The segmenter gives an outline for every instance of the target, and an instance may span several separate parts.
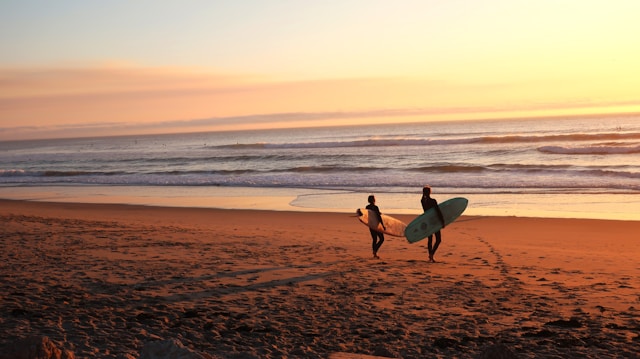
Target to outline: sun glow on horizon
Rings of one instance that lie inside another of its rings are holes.
[[[430,1],[371,2],[355,0],[334,4],[302,1],[291,3],[201,3],[189,0],[182,6],[161,2],[151,10],[144,4],[116,1],[98,10],[89,4],[66,1],[52,13],[50,7],[32,7],[28,1],[0,5],[0,44],[6,49],[0,57],[0,139],[89,135],[93,132],[129,133],[274,127],[477,119],[629,112],[640,112],[640,77],[636,70],[640,55],[635,38],[640,29],[634,15],[640,12],[640,2],[574,1],[520,1],[492,0],[480,3],[457,0],[448,2]],[[116,30],[111,25],[115,19],[120,25]]]

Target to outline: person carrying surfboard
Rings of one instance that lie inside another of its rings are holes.
[[[373,258],[378,259],[380,257],[376,254],[384,241],[384,234],[375,230],[370,227],[370,231],[372,238]],[[375,205],[375,196],[371,194],[368,198],[368,204],[365,208],[373,211],[376,215],[379,222],[386,231],[386,229],[382,219],[381,213],[377,205]]]
[[[443,230],[445,227],[445,222],[444,217],[440,209],[436,200],[431,197],[431,187],[427,185],[423,187],[423,194],[421,200],[421,204],[424,212],[430,209],[435,207],[436,212],[438,216],[441,221]],[[441,233],[439,229],[435,234],[436,241],[433,245],[433,235],[428,235],[428,244],[429,258],[430,262],[435,262],[434,256],[441,242]]]

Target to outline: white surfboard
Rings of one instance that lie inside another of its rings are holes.
[[[383,228],[381,224],[379,223],[377,215],[372,211],[368,209],[364,208],[360,208],[355,212],[358,214],[358,218],[360,222],[366,225],[370,228],[382,233],[398,237],[404,237],[405,235],[406,224],[399,220],[390,216],[383,214],[381,216],[384,224],[386,228]]]

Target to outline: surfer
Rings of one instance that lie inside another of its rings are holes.
[[[425,212],[430,209],[435,207],[438,216],[442,224],[442,228],[445,228],[445,221],[441,211],[436,200],[431,197],[431,187],[427,185],[423,187],[423,195],[421,199],[421,202],[424,213]],[[435,263],[434,256],[441,242],[441,231],[436,231],[435,236],[436,240],[434,245],[433,242],[433,235],[428,235],[428,242],[429,260]]]
[[[370,232],[372,237],[373,258],[379,259],[377,253],[384,241],[384,234],[375,230],[370,228]],[[380,210],[375,204],[375,196],[371,194],[368,198],[368,204],[365,208],[373,211],[376,215],[379,222],[386,231],[386,228],[383,222]]]

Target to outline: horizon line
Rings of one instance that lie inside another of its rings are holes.
[[[496,121],[520,121],[541,119],[550,120],[555,119],[562,120],[580,118],[593,118],[602,117],[607,118],[625,116],[640,116],[640,112],[636,111],[628,112],[609,112],[574,114],[557,114],[502,117],[497,116],[451,119],[435,119],[416,121],[386,121],[366,123],[359,123],[298,125],[275,127],[235,128],[208,129],[189,131],[162,130],[162,123],[173,123],[203,121],[218,119],[230,119],[263,117],[268,118],[296,114],[296,113],[281,113],[250,116],[239,116],[229,117],[171,121],[140,125],[138,127],[145,127],[158,128],[158,131],[119,133],[100,135],[91,134],[72,136],[57,136],[29,137],[14,139],[3,138],[2,133],[8,130],[0,127],[0,141],[10,142],[52,140],[104,138],[116,137],[151,136],[165,136],[179,134],[190,134],[224,132],[240,132],[297,129],[307,129],[341,127],[362,127],[366,126],[403,125],[434,123],[469,122]],[[68,125],[59,127],[67,130],[71,129],[96,131],[108,126],[121,125],[122,128],[137,127],[121,123],[101,123],[94,126],[76,126]],[[261,121],[260,125],[268,126],[273,123]],[[323,113],[297,113],[298,114],[309,114],[316,116]],[[25,128],[33,128],[33,126],[25,126]]]

